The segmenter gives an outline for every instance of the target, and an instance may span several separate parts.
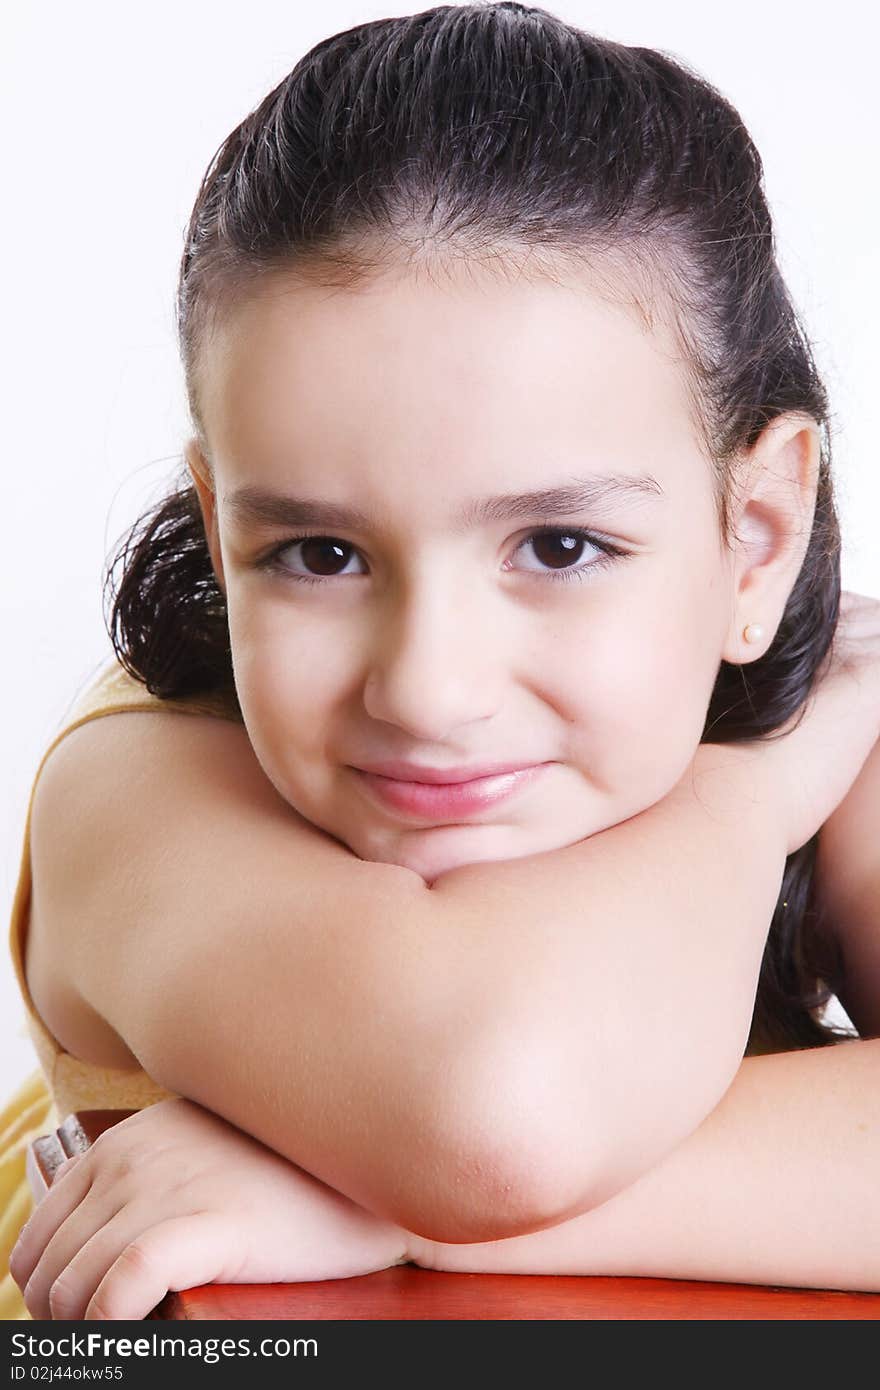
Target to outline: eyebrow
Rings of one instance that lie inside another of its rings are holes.
[[[538,516],[542,517],[605,509],[616,504],[629,505],[665,496],[663,488],[652,475],[603,475],[595,474],[537,491],[513,493],[471,500],[453,518],[453,530],[462,533],[488,523]],[[222,498],[223,502],[233,520],[243,526],[296,528],[304,526],[369,530],[373,519],[361,509],[324,500],[286,495],[252,485],[245,485]]]

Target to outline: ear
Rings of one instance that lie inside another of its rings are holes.
[[[819,427],[812,418],[792,411],[771,421],[739,466],[740,481],[733,517],[731,619],[721,657],[732,664],[745,664],[763,655],[772,643],[804,559],[812,530],[821,453]],[[747,643],[742,633],[750,623],[762,627],[761,640]]]
[[[213,569],[219,586],[225,597],[226,589],[217,518],[216,498],[214,477],[197,438],[193,437],[184,446],[184,456],[198,496],[207,542]]]

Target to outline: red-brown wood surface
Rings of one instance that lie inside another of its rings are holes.
[[[219,1320],[660,1320],[880,1319],[880,1294],[870,1294],[641,1278],[446,1273],[404,1264],[363,1277],[286,1285],[212,1285],[168,1296],[151,1316],[158,1319]]]
[[[753,1320],[880,1319],[880,1294],[644,1278],[446,1273],[403,1264],[363,1277],[289,1284],[253,1285],[212,1285],[169,1294],[149,1316],[155,1320]],[[103,1130],[125,1118],[131,1111],[94,1110],[70,1115],[55,1133],[32,1143],[27,1165],[36,1198],[44,1194],[58,1164],[69,1154],[85,1151]]]

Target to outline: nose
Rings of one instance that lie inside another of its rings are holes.
[[[451,593],[447,575],[446,585],[435,579],[429,590],[424,585],[382,622],[382,628],[369,644],[368,672],[364,688],[364,705],[372,719],[394,724],[421,742],[448,743],[462,727],[497,714],[501,696],[501,668],[492,654],[495,643],[462,592]]]

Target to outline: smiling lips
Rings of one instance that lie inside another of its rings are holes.
[[[366,788],[383,806],[423,818],[438,818],[471,814],[497,803],[536,778],[550,764],[540,763],[456,782],[426,782],[399,779],[355,768],[355,772]]]

